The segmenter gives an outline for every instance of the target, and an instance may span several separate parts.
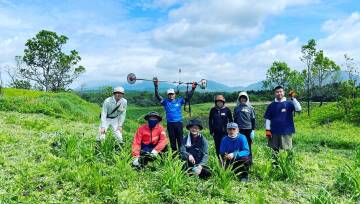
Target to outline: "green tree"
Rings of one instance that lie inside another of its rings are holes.
[[[324,55],[323,51],[321,49],[320,51],[316,53],[316,56],[311,69],[312,76],[314,80],[314,84],[316,87],[315,91],[316,95],[320,98],[320,106],[322,106],[323,102],[324,95],[326,94],[326,90],[325,85],[330,82],[330,77],[340,70],[340,67],[333,61]]]
[[[298,94],[302,95],[303,92],[304,94],[305,89],[306,71],[300,72],[296,70],[292,70],[290,73],[288,79],[289,77],[288,89],[291,90],[295,90]]]
[[[302,46],[301,51],[302,52],[301,61],[305,63],[307,68],[306,69],[306,78],[305,82],[306,84],[307,100],[307,104],[308,116],[310,116],[310,104],[311,96],[312,80],[311,71],[315,57],[316,53],[316,42],[314,39],[310,39],[307,44]]]
[[[17,79],[15,79],[11,84],[10,82],[10,87],[18,89],[31,89],[31,85],[29,81]]]
[[[345,69],[348,74],[348,80],[341,82],[339,92],[340,96],[338,101],[338,105],[343,108],[346,115],[349,115],[356,102],[357,92],[358,94],[357,79],[357,67],[355,63],[354,64],[354,59],[345,54],[344,56],[345,60]]]
[[[283,86],[284,88],[288,88],[289,82],[289,78],[291,74],[291,71],[287,64],[285,62],[281,62],[275,61],[272,65],[267,71],[266,75],[266,79],[267,80],[263,81],[263,87],[266,89],[272,89],[279,85]]]
[[[55,32],[42,30],[33,38],[29,39],[25,44],[26,48],[24,51],[24,55],[22,59],[26,66],[21,66],[20,72],[23,77],[33,82],[36,87],[41,87],[46,91],[58,91],[66,89],[79,75],[85,72],[85,67],[77,65],[81,59],[77,51],[72,49],[68,55],[62,51],[63,45],[65,45],[68,39],[65,35],[59,35]]]

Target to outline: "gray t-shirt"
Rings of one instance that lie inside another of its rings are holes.
[[[240,104],[236,106],[234,110],[234,122],[238,123],[239,129],[252,129],[252,120],[255,119],[255,113],[253,107],[246,104]]]

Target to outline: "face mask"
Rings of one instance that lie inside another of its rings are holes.
[[[152,128],[153,128],[157,125],[158,121],[157,119],[149,119],[148,122],[149,127]]]

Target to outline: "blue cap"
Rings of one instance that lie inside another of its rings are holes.
[[[227,124],[227,129],[233,129],[238,128],[238,127],[237,123],[233,122],[231,122]]]

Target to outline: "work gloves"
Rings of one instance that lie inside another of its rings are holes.
[[[154,86],[157,87],[158,87],[159,81],[156,77],[153,79]]]
[[[153,149],[150,154],[150,155],[152,158],[156,158],[158,156],[158,152],[154,149]]]
[[[290,91],[288,95],[292,98],[294,98],[296,96],[296,92],[292,90],[293,91]]]
[[[139,159],[138,157],[137,157],[133,159],[132,164],[132,165],[137,167],[140,166]]]
[[[269,137],[269,140],[272,136],[272,134],[270,130],[266,130],[265,134],[268,139]]]
[[[255,136],[255,131],[253,129],[250,134],[251,141],[253,141]]]
[[[194,81],[192,84],[192,89],[196,89],[197,85],[196,81],[195,83]]]
[[[202,166],[200,165],[192,167],[192,173],[196,175],[199,175],[200,174],[202,170]]]

